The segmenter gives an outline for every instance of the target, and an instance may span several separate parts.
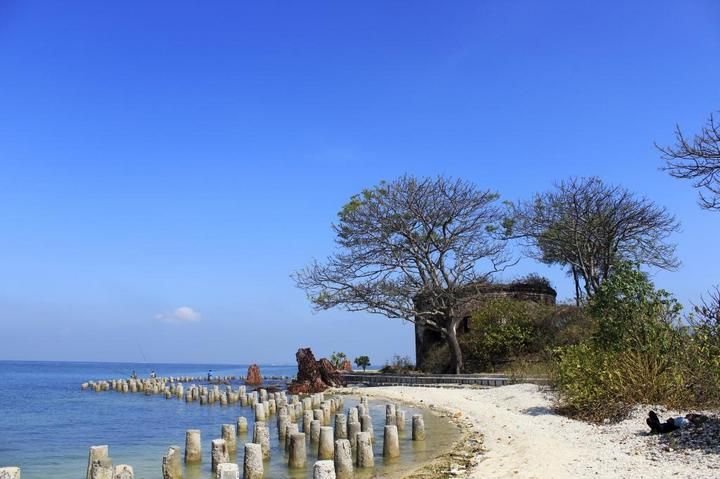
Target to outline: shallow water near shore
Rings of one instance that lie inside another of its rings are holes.
[[[203,464],[185,469],[186,479],[210,479],[210,440],[220,437],[221,424],[234,424],[238,416],[245,416],[249,423],[249,434],[238,436],[238,452],[230,461],[242,463],[242,444],[251,440],[254,417],[250,408],[237,405],[221,406],[217,404],[204,406],[175,399],[166,400],[162,395],[122,394],[110,391],[99,393],[80,390],[80,383],[90,380],[128,377],[134,369],[139,376],[146,376],[153,369],[161,376],[176,375],[204,376],[210,368],[215,375],[245,375],[247,365],[219,365],[108,363],[26,362],[0,361],[0,389],[3,398],[0,410],[0,466],[21,466],[24,479],[84,479],[86,470],[88,449],[91,445],[107,444],[114,464],[128,464],[134,467],[136,479],[160,479],[162,458],[170,445],[184,446],[186,429],[200,429],[202,434]],[[382,459],[382,441],[385,402],[369,401],[375,435],[374,449],[376,469],[356,471],[356,477],[397,476],[435,457],[460,436],[458,428],[427,410],[405,407],[407,421],[405,431],[399,432],[401,457],[390,461]],[[268,420],[272,448],[270,461],[265,463],[267,478],[303,478],[312,476],[313,446],[308,440],[308,464],[305,469],[287,470],[287,454],[278,442],[276,416]],[[425,442],[412,442],[410,419],[416,412],[424,415],[428,436]],[[260,366],[263,376],[294,376],[296,366]],[[357,397],[344,396],[346,409],[357,404]]]

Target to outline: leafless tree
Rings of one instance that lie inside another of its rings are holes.
[[[403,176],[389,183],[382,183],[355,196],[339,211],[339,222],[331,227],[336,235],[337,252],[322,262],[315,261],[293,275],[298,286],[305,290],[317,310],[340,307],[350,311],[365,311],[422,324],[441,333],[450,347],[453,372],[460,373],[463,367],[462,353],[456,335],[457,326],[463,318],[456,314],[463,299],[459,292],[489,279],[491,275],[507,266],[506,243],[500,233],[500,225],[505,215],[504,208],[497,202],[498,194],[488,190],[480,190],[470,183],[458,179]],[[421,308],[416,299],[421,296],[424,300]]]
[[[656,145],[661,152],[666,165],[663,169],[675,178],[691,180],[694,187],[699,190],[699,202],[702,208],[710,210],[720,210],[720,126],[711,114],[708,120],[699,133],[690,138],[686,137],[678,125],[676,126],[675,135],[675,144],[667,147],[661,147]]]
[[[693,322],[695,327],[706,329],[708,331],[713,331],[720,332],[720,286],[714,286],[706,295],[701,298],[700,304],[695,304],[693,308],[696,318]]]
[[[528,255],[547,264],[559,264],[568,268],[568,273],[574,277],[578,304],[584,298],[592,297],[604,280],[611,274],[613,266],[619,261],[628,261],[670,270],[677,268],[679,263],[675,256],[675,245],[667,242],[668,237],[679,228],[679,224],[666,209],[645,198],[635,196],[625,188],[605,184],[600,178],[574,178],[558,183],[553,191],[537,194],[530,200],[516,205],[511,219],[506,225],[510,236],[524,240]],[[581,279],[583,283],[582,291],[580,285]]]

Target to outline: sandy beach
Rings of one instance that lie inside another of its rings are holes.
[[[628,419],[618,424],[596,425],[566,418],[554,413],[552,393],[529,383],[490,389],[451,389],[404,387],[383,387],[362,389],[363,394],[440,409],[452,415],[468,427],[470,437],[483,441],[484,451],[472,458],[466,468],[461,467],[456,470],[455,477],[487,478],[661,478],[668,477],[691,478],[720,478],[720,452],[717,442],[709,449],[683,447],[684,441],[678,436],[699,431],[681,431],[675,435],[651,436],[645,423],[647,408],[640,408]],[[679,413],[656,408],[662,418]]]

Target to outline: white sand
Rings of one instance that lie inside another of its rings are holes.
[[[552,396],[535,385],[522,384],[490,389],[451,389],[404,387],[363,388],[362,394],[436,407],[452,413],[461,412],[469,421],[474,432],[482,436],[486,451],[477,457],[475,466],[459,476],[478,478],[633,478],[720,478],[720,455],[716,453],[707,454],[697,450],[681,451],[669,449],[661,436],[650,436],[644,418],[647,412],[644,408],[627,420],[615,425],[593,425],[560,416],[552,412]],[[663,413],[661,418],[671,415]]]

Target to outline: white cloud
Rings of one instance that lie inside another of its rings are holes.
[[[201,317],[200,313],[187,306],[182,306],[169,313],[160,313],[155,315],[156,319],[168,322],[194,322],[199,321]]]

